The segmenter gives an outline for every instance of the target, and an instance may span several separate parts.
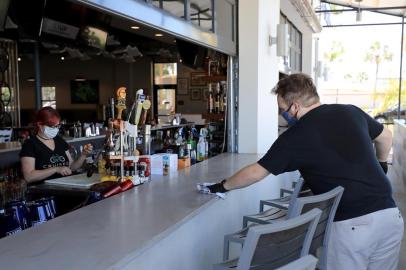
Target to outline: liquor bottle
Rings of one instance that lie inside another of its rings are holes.
[[[199,141],[197,145],[197,161],[199,162],[204,160],[205,158],[205,153],[206,145],[204,141],[204,137],[201,132],[200,134]]]
[[[167,130],[166,135],[164,139],[163,146],[164,149],[168,149],[170,147],[171,143],[171,134],[170,130]]]
[[[220,93],[220,85],[218,82],[216,85],[216,90],[214,106],[215,108],[215,113],[220,113],[220,98],[221,100]]]
[[[227,87],[225,83],[222,83],[221,86],[221,93],[220,108],[220,112],[223,113],[226,111],[226,106],[227,102],[226,91],[227,90],[226,87]]]
[[[196,150],[196,143],[194,139],[193,140],[193,135],[191,130],[189,130],[188,133],[188,144],[192,145],[191,146],[192,151],[193,149]]]
[[[214,101],[212,89],[212,85],[210,82],[208,86],[209,87],[208,96],[208,100],[207,98],[208,103],[207,108],[209,114],[213,113],[214,111]]]

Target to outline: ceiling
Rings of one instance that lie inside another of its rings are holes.
[[[328,0],[326,1],[320,1],[322,2],[334,4],[343,6],[348,7],[366,9],[378,9],[374,11],[376,11],[387,14],[399,16],[404,16],[406,13],[406,0],[363,0],[359,1],[355,0]],[[389,9],[393,7],[395,9]]]

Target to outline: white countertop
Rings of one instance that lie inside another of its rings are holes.
[[[152,181],[128,191],[80,209],[50,221],[37,227],[26,230],[18,234],[0,240],[0,269],[108,269],[119,263],[139,256],[144,251],[157,243],[172,232],[179,226],[199,213],[218,199],[210,195],[204,195],[196,192],[196,182],[217,182],[229,176],[248,164],[256,162],[261,156],[254,154],[223,154],[168,176],[160,176],[154,175]]]

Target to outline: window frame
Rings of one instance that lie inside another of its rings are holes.
[[[303,35],[300,31],[287,17],[287,16],[280,12],[280,23],[288,25],[289,33],[289,55],[284,63],[285,67],[287,65],[290,71],[295,73],[296,72],[302,72],[303,64]]]
[[[56,86],[41,86],[41,107],[44,107],[44,103],[47,102],[54,102],[55,104],[53,108],[56,109]],[[54,99],[44,99],[43,90],[45,88],[53,88],[54,93],[55,97]],[[52,105],[51,106],[52,108]]]

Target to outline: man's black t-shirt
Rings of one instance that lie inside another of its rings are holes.
[[[278,138],[263,158],[257,162],[275,176],[284,172],[299,170],[305,181],[314,194],[320,194],[328,191],[340,185],[345,189],[335,216],[335,221],[345,220],[388,208],[396,207],[392,194],[391,186],[377,159],[372,142],[383,130],[383,126],[357,107],[350,105],[343,105],[334,104],[319,106],[305,114],[295,125],[291,127]]]
[[[38,170],[47,169],[47,168],[63,166],[69,166],[69,161],[66,152],[69,148],[69,145],[61,137],[57,136],[54,139],[55,144],[55,148],[53,151],[49,148],[43,143],[35,136],[24,142],[22,149],[20,153],[20,157],[31,157],[35,158],[35,169]],[[48,179],[60,177],[62,176],[58,174],[55,174],[47,178]]]

